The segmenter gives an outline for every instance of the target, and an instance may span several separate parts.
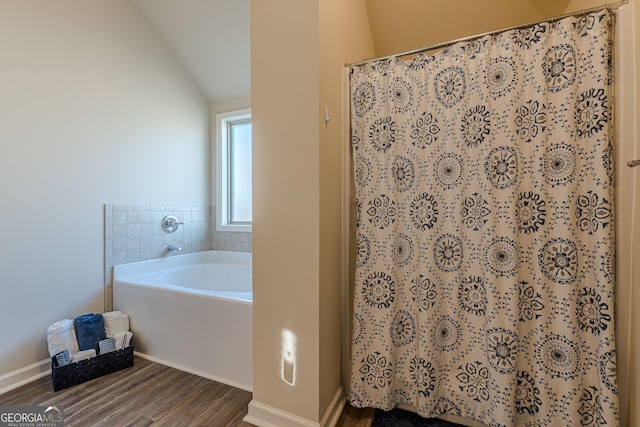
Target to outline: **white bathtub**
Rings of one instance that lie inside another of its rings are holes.
[[[252,391],[252,307],[251,254],[238,252],[206,251],[153,260],[114,266],[113,277],[113,310],[121,310],[129,315],[136,351],[142,357],[236,387]]]

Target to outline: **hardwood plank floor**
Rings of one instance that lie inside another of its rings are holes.
[[[375,410],[371,408],[367,408],[361,409],[353,407],[347,402],[339,420],[335,427],[370,427],[374,416]]]
[[[133,367],[57,392],[53,391],[50,376],[45,377],[4,394],[0,395],[0,406],[13,405],[58,405],[64,408],[65,426],[98,426],[102,427],[123,426],[164,426],[253,427],[242,420],[248,412],[248,405],[251,400],[251,393],[137,357],[135,357]],[[373,409],[356,409],[347,404],[336,427],[369,427],[373,418]]]

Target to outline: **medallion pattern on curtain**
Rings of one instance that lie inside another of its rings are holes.
[[[399,403],[412,405],[425,417],[454,414],[497,426],[586,426],[617,425],[618,415],[614,329],[614,265],[613,178],[611,136],[612,17],[608,10],[459,43],[431,56],[421,54],[409,61],[392,58],[354,67],[351,74],[352,146],[356,188],[357,255],[352,340],[351,404],[390,410]]]

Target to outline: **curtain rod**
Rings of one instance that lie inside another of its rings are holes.
[[[402,57],[429,51],[448,47],[457,43],[475,40],[490,35],[500,34],[507,31],[529,27],[546,22],[554,22],[567,17],[578,16],[605,9],[610,10],[615,10],[623,5],[627,4],[629,0],[621,0],[619,2],[598,6],[544,19],[537,21],[483,33],[437,44],[422,48],[416,49],[402,53],[389,55],[382,57],[365,60],[355,63],[345,64],[345,67],[357,67],[368,63],[390,59],[396,57]]]

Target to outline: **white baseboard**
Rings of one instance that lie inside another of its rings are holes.
[[[261,427],[334,427],[338,421],[346,402],[342,386],[337,391],[329,406],[325,412],[320,422],[312,421],[268,405],[258,402],[254,399],[249,404],[248,414],[244,419],[245,422]]]
[[[218,382],[240,389],[247,391],[252,392],[252,386],[247,384],[243,384],[223,378],[222,378],[189,368],[170,362],[142,353],[134,351],[134,355],[147,360],[170,367],[186,372],[209,379]]]
[[[248,413],[243,420],[246,422],[261,427],[319,427],[318,423],[281,410],[265,404],[252,400],[249,404]]]
[[[321,420],[320,425],[322,427],[335,427],[339,419],[346,404],[346,398],[343,386],[340,386],[336,392],[333,398],[325,412]]]
[[[13,371],[0,375],[0,395],[15,389],[21,386],[29,383],[51,374],[51,359],[46,359]]]

